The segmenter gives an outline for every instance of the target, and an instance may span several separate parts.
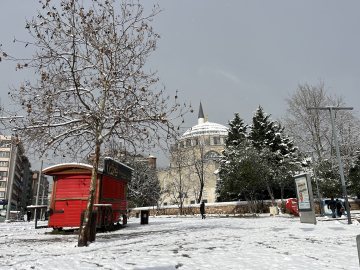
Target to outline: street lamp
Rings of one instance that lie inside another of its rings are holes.
[[[306,109],[311,110],[313,109],[318,110],[329,110],[330,114],[331,121],[335,146],[336,148],[338,162],[342,185],[344,197],[345,197],[345,206],[347,214],[348,220],[348,224],[352,224],[351,219],[348,201],[348,198],[345,183],[343,171],[340,154],[337,137],[335,127],[333,116],[333,110],[351,110],[354,108],[352,107],[336,107],[331,106],[327,107],[309,107]]]

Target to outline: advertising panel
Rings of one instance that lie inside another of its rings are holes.
[[[296,189],[298,200],[298,210],[301,211],[310,211],[311,209],[310,196],[308,187],[307,182],[306,175],[302,175],[300,176],[295,178]]]

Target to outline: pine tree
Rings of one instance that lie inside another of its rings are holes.
[[[356,195],[359,199],[360,197],[360,155],[358,155],[357,158],[349,172],[349,176],[347,182],[349,195],[350,194]]]
[[[225,140],[225,147],[228,148],[231,146],[235,146],[240,145],[247,136],[246,132],[248,127],[249,126],[244,123],[243,119],[240,118],[238,113],[234,113],[234,119],[230,121],[228,121],[229,129],[228,136]]]
[[[220,159],[219,175],[222,180],[217,183],[216,191],[217,195],[217,201],[231,201],[239,199],[239,193],[237,188],[235,188],[237,179],[238,155],[238,149],[243,143],[247,139],[246,129],[247,131],[247,126],[241,118],[240,118],[238,113],[234,113],[234,119],[228,122],[229,127],[228,137],[224,140],[225,148],[222,152],[223,156],[221,160]]]
[[[160,183],[158,179],[156,171],[151,164],[145,161],[138,161],[131,157],[126,157],[121,160],[130,166],[134,169],[131,181],[128,185],[128,195],[129,207],[135,207],[152,206],[157,205],[157,202],[160,198],[161,194],[161,190]]]
[[[271,115],[267,115],[263,108],[260,105],[253,116],[253,121],[249,135],[249,138],[254,146],[260,153],[266,149],[273,153],[272,155],[265,155],[272,160],[268,160],[270,176],[266,180],[266,185],[269,195],[274,203],[275,194],[280,195],[282,202],[285,195],[285,189],[290,189],[290,194],[293,195],[293,189],[292,178],[300,169],[300,162],[298,148],[294,146],[294,142],[289,136],[285,134],[285,128],[279,123],[270,119]]]
[[[276,131],[274,126],[275,122],[270,120],[271,115],[267,115],[263,109],[259,104],[259,106],[254,115],[252,121],[251,129],[249,134],[249,138],[256,149],[261,150],[263,147],[268,146],[272,148],[273,151],[275,135]]]

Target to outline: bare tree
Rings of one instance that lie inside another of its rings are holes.
[[[40,1],[42,8],[38,13],[37,17],[26,21],[26,27],[33,39],[29,42],[14,40],[23,43],[26,48],[36,47],[34,55],[28,59],[18,59],[2,50],[3,60],[16,61],[16,69],[31,68],[35,70],[35,79],[27,80],[18,88],[11,89],[10,96],[14,103],[22,106],[27,113],[24,119],[15,119],[11,126],[23,142],[41,154],[47,156],[50,150],[55,155],[69,156],[74,159],[94,151],[92,178],[82,232],[79,236],[78,246],[86,246],[90,219],[94,203],[98,164],[101,146],[105,141],[114,139],[123,143],[125,149],[136,150],[153,147],[154,144],[171,139],[178,129],[170,121],[177,117],[182,117],[184,110],[177,101],[177,94],[174,104],[169,107],[169,97],[164,95],[164,89],[157,90],[155,86],[159,80],[155,72],[145,72],[144,66],[148,57],[157,47],[157,41],[160,37],[150,25],[151,21],[162,10],[156,5],[147,16],[139,2],[123,1],[116,13],[113,0],[86,2],[86,7],[81,0],[62,0],[59,6],[50,6],[49,0]],[[171,116],[178,109],[178,116]],[[65,145],[66,151],[60,151]]]
[[[333,96],[327,93],[324,86],[324,82],[320,80],[317,85],[299,84],[297,90],[289,95],[285,100],[287,104],[286,115],[284,119],[287,132],[294,138],[301,151],[317,151],[320,160],[326,152],[319,152],[327,149],[331,156],[335,155],[333,144],[333,138],[329,115],[328,111],[316,110],[307,110],[308,107],[344,106],[346,106],[343,97]],[[334,111],[336,125],[339,131],[339,141],[346,143],[351,136],[352,145],[358,145],[359,126],[359,121],[353,111]]]
[[[209,137],[197,137],[193,140],[194,146],[193,144],[191,148],[187,150],[187,154],[188,158],[186,160],[191,174],[195,176],[196,180],[192,181],[193,190],[197,203],[201,203],[203,195],[204,187],[206,184],[209,176],[214,175],[215,167],[212,171],[210,166],[214,165],[214,159],[220,158],[220,154],[213,156],[206,156],[207,152],[209,151],[210,139]]]
[[[191,187],[190,178],[190,173],[189,168],[187,164],[188,157],[186,152],[187,151],[176,147],[172,149],[172,155],[171,165],[168,171],[168,176],[170,184],[168,188],[171,195],[172,199],[178,206],[180,210],[180,215],[184,214],[183,213],[183,207],[185,199],[187,198]]]

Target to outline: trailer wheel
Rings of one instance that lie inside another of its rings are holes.
[[[105,230],[110,231],[113,226],[113,212],[111,207],[107,207],[105,208],[104,217],[104,226]]]

